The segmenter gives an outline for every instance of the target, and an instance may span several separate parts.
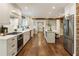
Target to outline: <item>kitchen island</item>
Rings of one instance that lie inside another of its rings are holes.
[[[46,38],[47,43],[55,43],[55,32],[51,31],[45,31],[44,34],[45,40]]]

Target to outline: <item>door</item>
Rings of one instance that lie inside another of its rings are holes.
[[[74,49],[74,15],[69,15],[71,16],[66,17],[64,21],[64,46],[67,51],[72,55],[73,55]]]
[[[42,22],[38,22],[37,25],[38,32],[43,32],[44,30],[44,23]]]

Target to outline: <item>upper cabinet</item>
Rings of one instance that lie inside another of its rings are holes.
[[[0,4],[0,25],[7,24],[9,24],[9,5],[7,4]]]
[[[21,14],[20,10],[13,5],[11,4],[6,3],[4,4],[0,4],[0,25],[6,25],[10,24],[10,19],[15,18],[20,18]]]
[[[13,5],[9,5],[10,7],[10,12],[9,10],[10,14],[10,19],[12,19],[16,18],[21,19],[21,15],[22,17],[20,9],[16,7]]]

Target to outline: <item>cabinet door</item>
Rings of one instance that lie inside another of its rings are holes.
[[[23,45],[25,45],[27,40],[26,35],[26,31],[23,35]]]
[[[33,37],[33,30],[31,30],[31,37]]]
[[[9,5],[5,3],[6,4],[0,4],[0,24],[4,24],[2,25],[6,24],[9,24],[9,18],[10,20],[9,11]]]
[[[24,33],[23,36],[23,44],[25,45],[30,38],[30,31],[28,31]]]
[[[47,32],[47,42],[50,43],[55,43],[55,33],[51,32]]]
[[[13,49],[8,52],[8,56],[15,56],[17,54],[15,48]]]
[[[17,54],[17,37],[13,37],[7,40],[7,49],[8,55],[12,54],[11,55]]]

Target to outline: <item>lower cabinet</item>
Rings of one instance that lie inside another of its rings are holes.
[[[13,36],[15,37],[12,37],[8,39],[0,39],[0,56],[14,56],[18,53],[17,50],[17,36]],[[31,32],[29,31],[27,31],[23,33],[23,45],[25,45],[29,40],[32,35],[33,37],[33,31],[31,36]]]
[[[17,37],[12,37],[14,38],[8,39],[7,44],[8,49],[7,47],[8,52],[8,55],[11,56],[15,56],[17,53]]]
[[[13,49],[8,52],[8,56],[15,56],[17,53],[18,52],[14,49],[16,48]]]
[[[13,37],[9,39],[4,40],[6,39],[0,40],[1,45],[0,43],[0,56],[15,56],[17,53],[17,37]]]
[[[30,38],[30,31],[28,31],[24,33],[23,36],[23,45],[25,45],[28,41]]]
[[[32,30],[31,31],[31,37],[33,37],[34,33],[34,29]]]

